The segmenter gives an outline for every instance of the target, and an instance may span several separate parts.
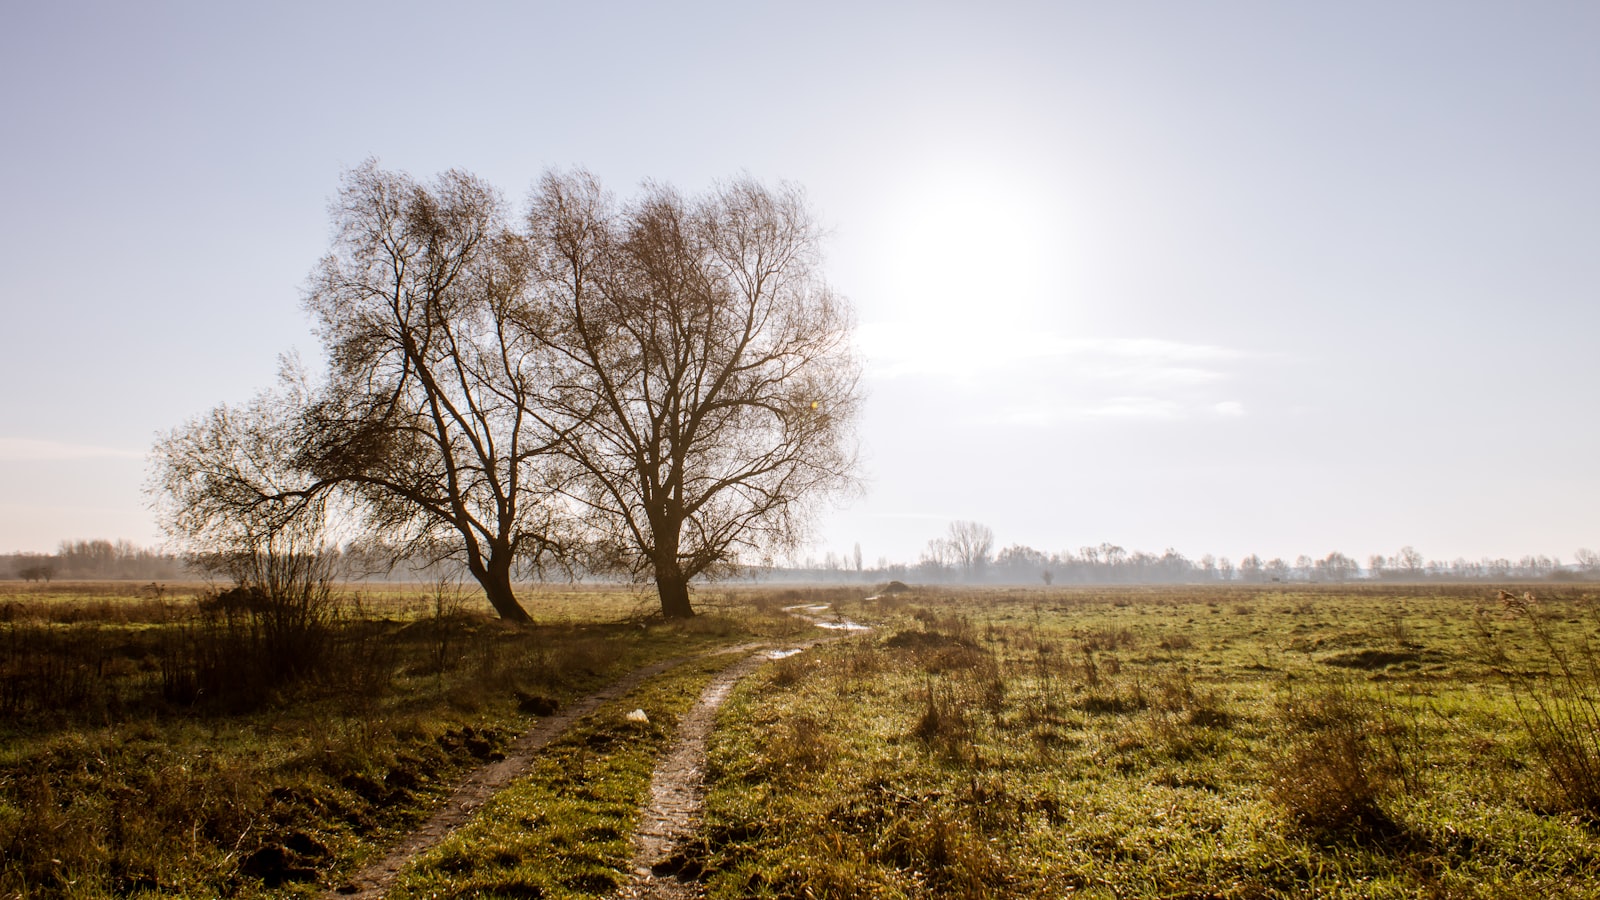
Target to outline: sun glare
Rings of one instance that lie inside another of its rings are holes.
[[[1028,312],[1045,302],[1052,262],[1047,251],[1048,220],[1025,194],[1001,178],[976,176],[971,173],[948,172],[927,176],[900,206],[894,247],[886,262],[900,290],[901,303],[928,317],[963,319],[981,310],[986,317],[1025,318]]]
[[[1063,280],[1070,265],[1070,248],[1060,233],[1059,216],[1040,189],[1030,190],[1027,181],[997,165],[991,169],[965,165],[933,165],[910,171],[886,218],[882,279],[886,289],[885,308],[893,320],[884,324],[899,334],[900,358],[921,356],[917,349],[942,357],[956,347],[968,361],[1008,354],[1019,332],[1037,333],[1057,326],[1067,293]]]

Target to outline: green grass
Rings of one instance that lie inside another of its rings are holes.
[[[0,896],[313,896],[382,853],[391,842],[421,822],[456,779],[494,757],[533,720],[521,705],[538,696],[568,702],[644,664],[794,630],[798,626],[771,605],[727,604],[707,595],[709,614],[681,624],[641,617],[641,595],[632,591],[564,590],[547,598],[529,593],[528,605],[541,625],[513,628],[473,611],[471,600],[442,607],[422,589],[344,595],[331,628],[336,651],[330,663],[305,678],[275,683],[267,693],[249,699],[163,696],[163,668],[208,638],[191,597],[140,598],[121,589],[58,585],[8,601],[0,625],[0,701],[14,701],[0,728]]]
[[[1565,800],[1480,635],[1486,627],[1528,672],[1552,672],[1526,617],[1483,600],[1480,591],[1359,590],[943,591],[868,602],[846,611],[879,630],[789,661],[746,683],[725,709],[711,749],[711,785],[701,857],[712,897],[1211,896],[1593,896],[1600,876],[1600,843],[1582,811]],[[1568,642],[1596,634],[1592,593],[1541,600],[1541,621]],[[1600,685],[1535,679],[1518,690],[1592,691]]]
[[[692,660],[605,706],[546,748],[532,771],[495,797],[471,822],[417,861],[388,895],[396,900],[441,896],[493,896],[567,898],[601,897],[612,893],[627,880],[632,834],[638,809],[647,798],[655,758],[669,746],[677,718],[688,710],[714,674],[743,655],[738,654]],[[643,709],[650,720],[644,724],[625,718],[630,710]]]
[[[334,664],[236,703],[162,696],[175,635],[201,636],[191,595],[52,584],[0,597],[0,702],[14,705],[0,727],[0,896],[312,896],[340,883],[420,822],[460,775],[496,755],[531,719],[518,705],[533,696],[572,700],[642,664],[805,631],[781,607],[830,600],[876,630],[769,664],[734,691],[711,742],[704,830],[686,857],[713,897],[1582,897],[1600,893],[1600,813],[1597,802],[1600,616],[1594,587],[1571,584],[1530,604],[1502,604],[1481,588],[1407,587],[926,590],[862,601],[863,590],[716,589],[697,598],[705,616],[671,625],[650,617],[652,598],[634,591],[567,589],[526,596],[539,626],[513,629],[480,614],[481,599],[384,588],[345,594],[335,623]],[[728,657],[711,656],[678,667],[588,717],[543,752],[533,770],[402,875],[395,897],[606,897],[625,879],[633,821],[675,720]],[[632,708],[647,710],[648,726],[625,720]]]

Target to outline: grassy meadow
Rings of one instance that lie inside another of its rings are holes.
[[[482,597],[448,588],[379,585],[335,592],[313,622],[277,635],[259,617],[219,607],[206,587],[105,584],[11,585],[0,585],[0,897],[213,896],[319,896],[424,820],[464,773],[502,756],[509,742],[542,714],[646,664],[794,631],[801,626],[772,603],[730,605],[714,591],[701,598],[707,614],[680,624],[651,618],[654,596],[632,590],[561,587],[528,592],[536,627],[510,627],[486,615]],[[628,736],[638,729],[604,709],[582,729]],[[688,663],[648,687],[661,691],[697,674]]]
[[[463,773],[496,757],[538,716],[652,661],[684,660],[584,719],[544,750],[535,766],[402,875],[391,897],[608,897],[626,881],[630,834],[656,758],[672,743],[674,722],[741,642],[795,638],[811,630],[781,607],[824,602],[873,629],[768,664],[736,688],[711,739],[702,835],[667,865],[715,897],[1577,897],[1600,895],[1600,663],[1600,589],[1584,585],[1535,587],[1532,601],[1479,586],[1305,586],[1021,589],[709,588],[696,599],[703,615],[682,624],[654,619],[651,595],[615,589],[557,588],[525,594],[537,627],[511,628],[485,616],[481,597],[422,586],[339,591],[312,630],[274,643],[273,627],[217,603],[202,587],[0,584],[0,897],[320,896],[422,821]]]
[[[1600,895],[1600,673],[1589,646],[1597,636],[1596,591],[1576,587],[1509,604],[1480,587],[1320,587],[1236,589],[916,590],[842,605],[844,613],[876,626],[875,632],[775,663],[736,692],[713,739],[706,828],[687,865],[707,879],[711,897],[1571,897]]]

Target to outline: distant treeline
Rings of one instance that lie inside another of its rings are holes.
[[[1429,560],[1409,546],[1391,556],[1371,555],[1364,564],[1337,551],[1316,559],[1302,554],[1292,561],[1249,554],[1236,562],[1207,554],[1193,560],[1170,548],[1159,554],[1128,550],[1109,543],[1051,554],[1018,544],[993,553],[991,532],[984,526],[958,521],[945,538],[933,539],[915,564],[881,560],[865,566],[858,546],[849,554],[828,553],[787,564],[746,569],[746,580],[873,583],[893,580],[940,584],[1139,584],[1394,581],[1469,581],[1600,580],[1600,553],[1580,548],[1571,562],[1545,555],[1504,558]],[[53,580],[178,580],[203,577],[204,570],[181,555],[137,546],[127,541],[85,540],[62,543],[56,554],[0,554],[0,579],[46,582]],[[392,548],[351,545],[330,550],[342,579],[366,581],[425,582],[466,579],[465,569],[457,560],[395,560]],[[550,581],[587,580],[583,572],[546,572]]]
[[[945,537],[932,539],[917,562],[903,565],[880,559],[876,566],[864,566],[859,544],[850,554],[828,553],[820,560],[811,557],[794,565],[761,570],[761,580],[831,581],[1022,584],[1132,584],[1392,581],[1467,581],[1600,580],[1600,553],[1580,548],[1571,563],[1546,555],[1505,558],[1430,560],[1408,545],[1391,556],[1374,554],[1363,563],[1339,551],[1317,558],[1302,554],[1292,561],[1250,554],[1237,561],[1207,554],[1193,560],[1170,548],[1159,554],[1128,549],[1108,543],[1053,554],[1017,544],[994,553],[992,530],[976,522],[955,522]]]
[[[81,540],[62,542],[56,554],[39,554],[23,553],[0,555],[0,577],[29,581],[46,582],[56,579],[87,580],[170,580],[184,577],[188,567],[179,555],[138,546],[127,541]]]
[[[54,580],[123,580],[156,581],[205,578],[205,568],[183,555],[139,546],[127,541],[81,540],[62,542],[55,554],[19,553],[0,555],[0,578],[44,583]],[[341,577],[356,580],[415,582],[465,576],[460,566],[451,560],[436,563],[426,560],[402,560],[396,564],[391,550],[352,545],[327,551],[335,560],[335,569]]]

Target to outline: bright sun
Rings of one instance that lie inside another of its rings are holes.
[[[942,166],[923,170],[902,189],[889,220],[894,223],[884,261],[898,308],[934,325],[970,323],[976,314],[991,322],[1022,323],[1034,318],[1050,300],[1050,285],[1061,264],[1059,242],[1052,240],[1051,216],[1041,206],[1040,196],[1005,174]]]

